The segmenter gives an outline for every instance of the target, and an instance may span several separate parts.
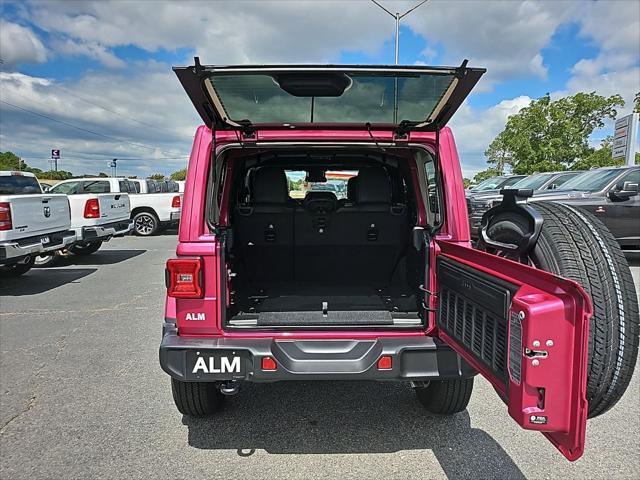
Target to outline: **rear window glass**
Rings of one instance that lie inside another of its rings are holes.
[[[0,195],[37,194],[42,193],[40,185],[35,177],[18,175],[2,175],[0,178]]]
[[[120,180],[119,183],[119,188],[121,193],[137,193],[137,188],[136,183],[129,180]]]
[[[105,181],[86,181],[83,185],[82,193],[110,193],[110,187],[109,182]]]
[[[272,123],[374,123],[393,124],[403,121],[423,121],[429,118],[454,79],[453,73],[414,72],[382,73],[355,72],[326,72],[322,74],[311,74],[307,81],[316,80],[337,88],[335,92],[320,96],[308,96],[302,92],[292,92],[292,88],[303,79],[296,74],[276,73],[217,73],[206,80],[210,95],[218,97],[225,116],[233,122]]]

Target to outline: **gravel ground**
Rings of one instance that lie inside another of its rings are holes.
[[[56,268],[32,271],[22,278],[0,284],[0,479],[36,478],[270,478],[535,478],[638,478],[640,474],[640,389],[637,373],[628,392],[614,410],[588,423],[586,455],[574,464],[565,460],[540,434],[520,430],[506,413],[506,409],[488,383],[479,377],[468,411],[446,418],[426,414],[406,385],[368,382],[309,382],[243,386],[238,396],[229,399],[223,414],[203,421],[183,418],[173,406],[168,378],[159,368],[157,356],[164,301],[163,262],[175,252],[176,235],[169,234],[147,239],[132,237],[114,240],[90,258],[71,257]],[[640,270],[635,259],[634,277],[638,286]]]

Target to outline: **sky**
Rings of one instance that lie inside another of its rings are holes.
[[[0,151],[12,150],[32,166],[48,170],[51,149],[61,149],[59,168],[78,174],[108,172],[110,159],[117,157],[119,174],[145,176],[155,173],[168,174],[186,166],[195,129],[201,121],[170,67],[191,65],[196,54],[204,64],[325,63],[352,64],[391,64],[394,60],[394,19],[367,0],[348,1],[256,0],[175,2],[133,1],[2,1],[0,5]],[[508,117],[548,92],[555,98],[583,91],[594,91],[602,95],[621,94],[627,103],[618,115],[631,113],[634,95],[640,91],[640,0],[558,0],[536,1],[504,0],[430,0],[402,20],[400,31],[400,64],[458,65],[466,58],[471,66],[487,68],[487,73],[451,121],[465,177],[485,168],[484,150],[503,128]],[[418,2],[379,0],[389,10],[402,13]],[[590,138],[594,146],[613,129],[611,121]]]

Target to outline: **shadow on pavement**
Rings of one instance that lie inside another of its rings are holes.
[[[121,250],[109,249],[100,250],[90,255],[77,255],[71,254],[61,255],[54,266],[49,269],[53,272],[56,267],[61,267],[75,265],[87,265],[91,266],[96,265],[108,265],[122,262],[138,256],[148,251],[143,249],[129,250],[125,249]]]
[[[209,418],[199,419],[183,416],[183,424],[187,425],[189,445],[202,449],[236,449],[239,456],[251,456],[258,448],[273,454],[330,454],[389,453],[407,450],[431,449],[449,478],[524,478],[523,474],[496,441],[484,431],[471,428],[468,411],[452,416],[438,416],[427,413],[421,406],[408,386],[397,383],[346,382],[283,382],[272,384],[244,384],[237,396],[228,399],[222,412]]]
[[[0,296],[19,296],[37,294],[49,291],[69,283],[72,283],[97,271],[97,268],[77,268],[71,269],[60,268],[56,269],[33,269],[21,276],[10,278],[0,278]]]

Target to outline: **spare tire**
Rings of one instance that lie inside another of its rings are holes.
[[[615,405],[628,387],[635,365],[638,351],[639,327],[638,299],[630,269],[622,251],[612,234],[596,217],[582,209],[555,203],[537,202],[532,205],[545,220],[535,246],[525,259],[519,257],[518,261],[527,261],[535,267],[578,282],[591,297],[593,305],[593,314],[590,321],[587,390],[588,410],[590,418],[600,415]],[[506,243],[517,243],[527,230],[528,224],[525,219],[516,214],[507,212],[496,215],[491,221],[486,232],[490,239]],[[501,255],[505,252],[493,252]]]

